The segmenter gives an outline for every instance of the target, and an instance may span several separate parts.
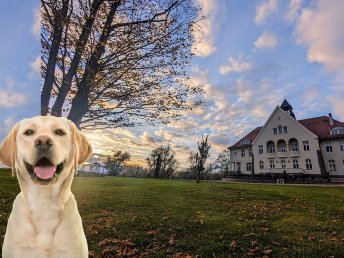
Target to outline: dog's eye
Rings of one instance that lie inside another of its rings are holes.
[[[66,134],[63,130],[59,129],[57,129],[56,131],[55,129],[55,134],[59,136],[62,136]]]
[[[34,133],[35,132],[31,129],[29,129],[25,131],[24,134],[24,135],[29,136],[33,135]]]

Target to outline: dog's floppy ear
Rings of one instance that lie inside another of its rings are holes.
[[[0,147],[0,161],[7,166],[12,168],[12,172],[14,176],[15,172],[16,154],[16,140],[18,128],[18,124],[16,124],[12,130],[6,138],[5,138]]]
[[[76,165],[79,165],[85,162],[91,156],[92,152],[92,147],[85,136],[80,132],[73,122],[69,121],[70,126],[72,131],[72,137],[75,148],[76,154]]]

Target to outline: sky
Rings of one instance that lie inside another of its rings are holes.
[[[344,26],[342,26],[342,16],[344,12],[344,1],[340,0],[253,0],[194,0],[202,6],[203,12],[208,18],[201,21],[201,29],[193,35],[197,42],[193,47],[194,56],[192,60],[190,84],[204,84],[206,104],[201,108],[184,113],[180,119],[169,124],[143,127],[84,131],[94,147],[95,159],[101,155],[108,155],[117,150],[128,151],[132,156],[133,163],[145,165],[145,159],[153,148],[169,143],[176,152],[181,169],[186,168],[189,151],[197,149],[197,142],[203,134],[208,134],[212,146],[210,161],[214,161],[217,155],[256,127],[263,125],[275,107],[281,104],[285,97],[293,107],[297,119],[301,119],[325,115],[331,112],[336,120],[344,121]],[[14,122],[39,113],[39,45],[39,22],[37,14],[38,1],[8,1],[0,0],[2,21],[0,28],[1,35],[6,35],[0,47],[0,122],[5,125],[0,131],[0,139],[10,129]]]
[[[39,1],[28,1],[12,0],[10,1],[0,0],[0,33],[1,37],[0,54],[0,142],[8,133],[16,122],[26,117],[31,117],[40,114],[40,38]]]

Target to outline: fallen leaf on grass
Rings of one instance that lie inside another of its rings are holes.
[[[310,236],[309,235],[308,240],[313,241],[317,238],[314,236]]]
[[[231,249],[232,248],[236,248],[238,243],[237,240],[232,240],[230,244]]]
[[[170,245],[174,245],[175,241],[173,237],[170,237],[169,243]]]
[[[270,249],[265,249],[267,250],[263,250],[263,253],[267,255],[267,254],[271,254],[273,251]]]
[[[154,235],[155,234],[160,230],[158,229],[154,230],[151,230],[147,232],[147,235]]]

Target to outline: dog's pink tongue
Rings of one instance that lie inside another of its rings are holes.
[[[52,166],[39,166],[34,168],[34,171],[37,176],[42,179],[49,179],[53,177],[56,170],[56,168]]]

